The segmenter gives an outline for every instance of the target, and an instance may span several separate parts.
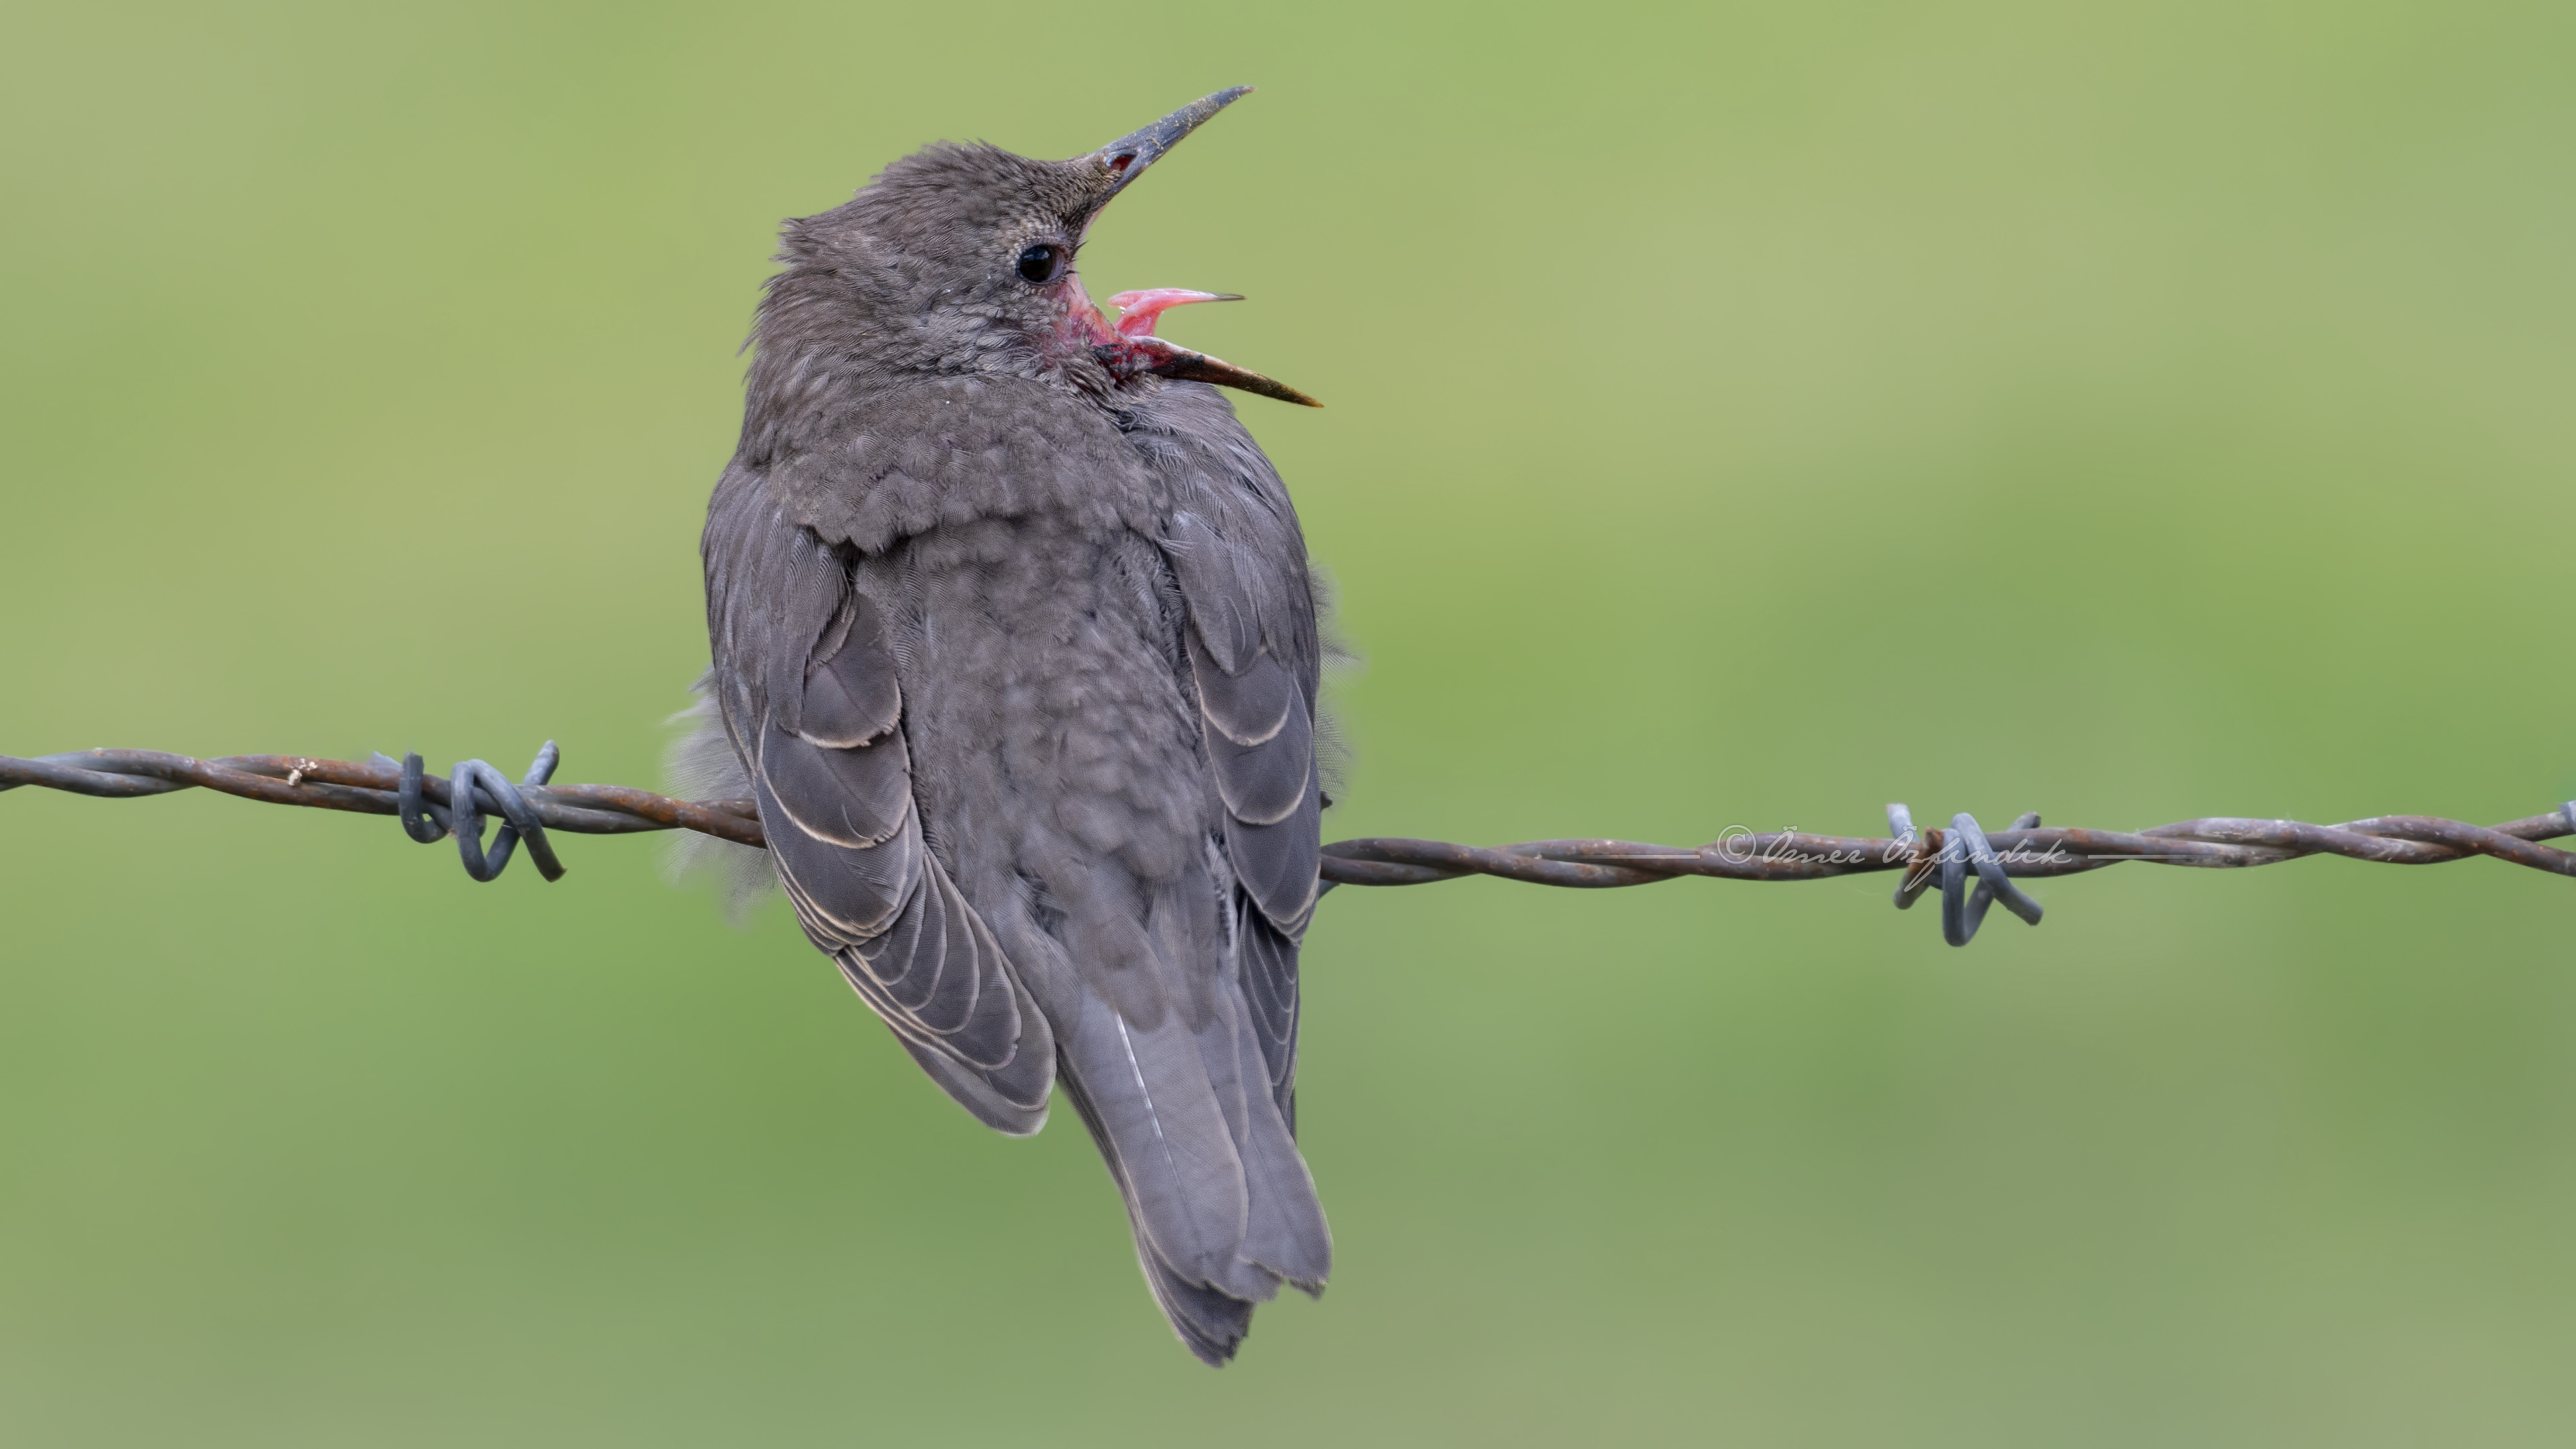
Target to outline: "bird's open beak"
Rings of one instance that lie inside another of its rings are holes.
[[[1196,301],[1240,300],[1235,296],[1166,289],[1119,294],[1111,300],[1124,314],[1114,330],[1098,324],[1093,350],[1113,374],[1123,378],[1145,373],[1222,385],[1305,406],[1321,407],[1314,398],[1262,375],[1153,336],[1155,319],[1164,308]],[[1090,156],[1104,171],[1105,188],[1091,210],[1093,218],[1110,200],[1206,120],[1253,89],[1239,85],[1209,95],[1101,148]]]
[[[1305,406],[1318,407],[1322,404],[1300,391],[1214,357],[1178,346],[1153,334],[1159,315],[1169,307],[1201,302],[1243,300],[1239,294],[1216,294],[1183,289],[1164,288],[1118,293],[1107,300],[1122,312],[1115,326],[1116,341],[1099,349],[1119,355],[1111,365],[1113,371],[1143,372],[1222,385]]]

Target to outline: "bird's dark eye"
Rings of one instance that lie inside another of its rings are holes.
[[[1055,245],[1042,243],[1029,246],[1020,253],[1016,261],[1016,270],[1021,277],[1032,284],[1044,284],[1056,280],[1063,268],[1062,250]]]

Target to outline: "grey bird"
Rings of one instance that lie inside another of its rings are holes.
[[[1039,1131],[1057,1082],[1091,1131],[1126,1202],[1145,1279],[1183,1342],[1206,1363],[1223,1364],[1282,1282],[1318,1294],[1330,1271],[1331,1239],[1295,1135],[1299,944],[1319,894],[1318,597],[1291,499],[1218,386],[1313,405],[1294,389],[1153,335],[1161,310],[1221,295],[1168,289],[1119,295],[1115,326],[1091,303],[1074,268],[1086,231],[1111,199],[1245,88],[1233,88],[1069,161],[1034,161],[988,145],[937,144],[892,164],[842,207],[790,222],[755,321],[741,440],[713,495],[702,543],[711,643],[709,738],[764,824],[771,863],[805,930],[934,1082],[981,1122],[1010,1135]]]

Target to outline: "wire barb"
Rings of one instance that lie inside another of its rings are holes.
[[[2037,812],[2022,814],[2005,830],[1987,833],[1969,813],[1955,814],[1948,828],[1918,832],[1906,804],[1887,806],[1888,839],[1732,830],[1712,843],[1688,849],[1603,838],[1546,840],[1491,848],[1408,838],[1357,838],[1323,845],[1322,886],[1405,886],[1483,875],[1559,887],[1616,888],[1694,876],[1744,880],[1805,880],[1884,871],[1901,872],[1893,904],[1904,910],[1938,884],[1945,942],[1964,947],[1995,902],[2034,927],[2044,910],[2015,880],[2082,873],[2128,862],[2208,868],[2243,868],[2322,854],[2386,864],[2430,866],[2480,855],[2576,878],[2576,854],[2537,842],[2576,834],[2576,800],[2543,814],[2488,827],[2436,817],[2383,816],[2326,826],[2277,819],[2203,818],[2130,833],[2043,825]],[[409,839],[426,845],[453,835],[468,876],[483,883],[497,878],[522,842],[545,880],[564,875],[548,833],[611,834],[687,829],[746,846],[766,847],[752,800],[682,801],[623,785],[550,785],[561,752],[549,740],[516,785],[483,760],[465,760],[446,778],[426,773],[418,753],[360,763],[295,756],[239,756],[205,760],[162,752],[102,749],[30,758],[0,756],[0,792],[28,785],[105,798],[131,798],[199,787],[269,803],[395,816]],[[480,840],[487,815],[503,820],[488,849]]]
[[[408,837],[426,845],[453,834],[467,875],[479,883],[498,879],[522,838],[545,881],[558,880],[565,872],[526,797],[495,769],[479,758],[457,765],[449,783],[450,803],[444,806],[424,798],[427,779],[420,754],[409,751],[401,764],[396,794],[397,816]],[[560,760],[560,750],[551,739],[543,745],[523,782],[529,786],[545,786]],[[506,822],[495,836],[488,856],[480,840],[485,812],[500,814]],[[380,753],[370,762],[380,767],[392,762]],[[458,781],[467,787],[459,794]]]

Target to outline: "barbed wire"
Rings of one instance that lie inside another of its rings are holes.
[[[1676,847],[1607,839],[1556,839],[1493,847],[1385,836],[1324,844],[1322,887],[1419,885],[1477,875],[1557,887],[1617,889],[1689,877],[1773,881],[1901,871],[1893,904],[1904,910],[1937,886],[1945,941],[1964,947],[1995,902],[2035,926],[2043,911],[2013,880],[2074,874],[2130,862],[2208,868],[2243,868],[2323,854],[2391,865],[2436,865],[2480,855],[2576,878],[2576,853],[2536,843],[2576,833],[2576,801],[2546,813],[2487,827],[2438,817],[2397,815],[2323,825],[2276,819],[2212,817],[2128,832],[2042,826],[2038,813],[2024,813],[2007,829],[1987,833],[1967,812],[1954,815],[1948,828],[1918,831],[1905,804],[1888,805],[1889,838],[1730,830],[1709,845]],[[418,753],[354,762],[278,754],[203,759],[155,751],[100,749],[30,758],[0,756],[0,790],[34,786],[105,798],[133,798],[199,787],[266,803],[396,816],[409,839],[426,844],[453,837],[467,873],[478,882],[497,879],[520,843],[549,882],[565,874],[547,833],[616,834],[682,829],[765,849],[763,830],[752,800],[683,801],[623,785],[550,785],[561,754],[549,740],[519,783],[480,759],[463,761],[446,778],[427,773]],[[488,848],[482,843],[486,816],[502,820]]]

